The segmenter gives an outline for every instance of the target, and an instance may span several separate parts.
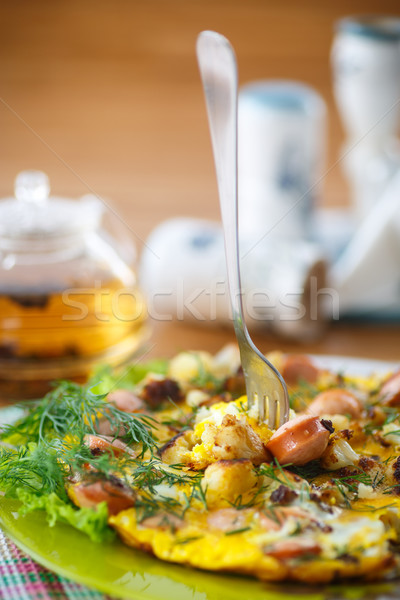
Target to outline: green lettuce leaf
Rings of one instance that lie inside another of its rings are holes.
[[[85,508],[77,508],[62,500],[53,492],[49,494],[39,496],[20,487],[16,492],[17,498],[23,503],[19,510],[20,515],[25,515],[35,510],[44,510],[47,514],[47,519],[50,526],[54,526],[57,521],[68,524],[89,536],[91,540],[95,542],[112,541],[115,537],[115,532],[107,525],[108,515],[107,503],[103,502],[98,505],[96,509],[84,507]]]

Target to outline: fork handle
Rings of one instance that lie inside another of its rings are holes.
[[[215,162],[221,212],[225,235],[225,247],[228,281],[233,320],[236,336],[246,339],[246,328],[243,316],[239,262],[238,241],[237,163],[237,98],[238,80],[236,60],[234,51],[229,41],[221,34],[211,31],[204,31],[199,34],[197,41],[197,56],[205,94],[207,110],[211,133],[212,144]]]

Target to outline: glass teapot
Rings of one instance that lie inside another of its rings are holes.
[[[84,379],[97,363],[121,364],[131,358],[147,337],[146,307],[138,287],[134,269],[135,249],[122,225],[105,205],[94,196],[83,196],[79,201],[49,196],[49,180],[43,172],[25,171],[18,175],[15,182],[15,198],[0,200],[0,398],[4,400],[40,396],[52,380],[63,378]]]

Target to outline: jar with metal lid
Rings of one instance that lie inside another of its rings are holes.
[[[36,171],[28,171],[18,174],[15,183],[15,198],[0,200],[0,399],[24,398],[40,395],[52,380],[63,378],[84,378],[97,363],[120,364],[129,359],[138,349],[147,335],[146,307],[138,287],[134,269],[135,249],[121,222],[94,196],[83,196],[79,201],[49,196],[49,183],[46,174]]]

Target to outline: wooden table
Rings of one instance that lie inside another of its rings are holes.
[[[151,229],[162,220],[177,215],[219,218],[216,185],[203,96],[195,56],[195,40],[199,31],[207,28],[219,30],[230,38],[237,51],[241,82],[268,77],[299,79],[316,87],[326,99],[329,111],[328,168],[337,159],[343,136],[332,97],[329,57],[334,21],[340,16],[357,13],[398,13],[398,0],[338,0],[332,3],[313,0],[121,0],[70,0],[66,2],[20,0],[0,4],[0,196],[10,195],[16,172],[28,168],[42,169],[49,174],[55,194],[77,196],[92,191],[106,199],[111,199],[134,236],[139,249]],[[320,341],[305,345],[297,345],[272,338],[267,334],[256,336],[256,341],[264,351],[279,347],[288,350],[400,359],[400,326],[371,326],[334,323]],[[214,351],[233,338],[232,331],[189,324],[155,323],[150,355],[170,355],[182,348],[200,348]],[[323,201],[327,205],[345,205],[349,199],[346,184],[337,165],[326,176]]]

